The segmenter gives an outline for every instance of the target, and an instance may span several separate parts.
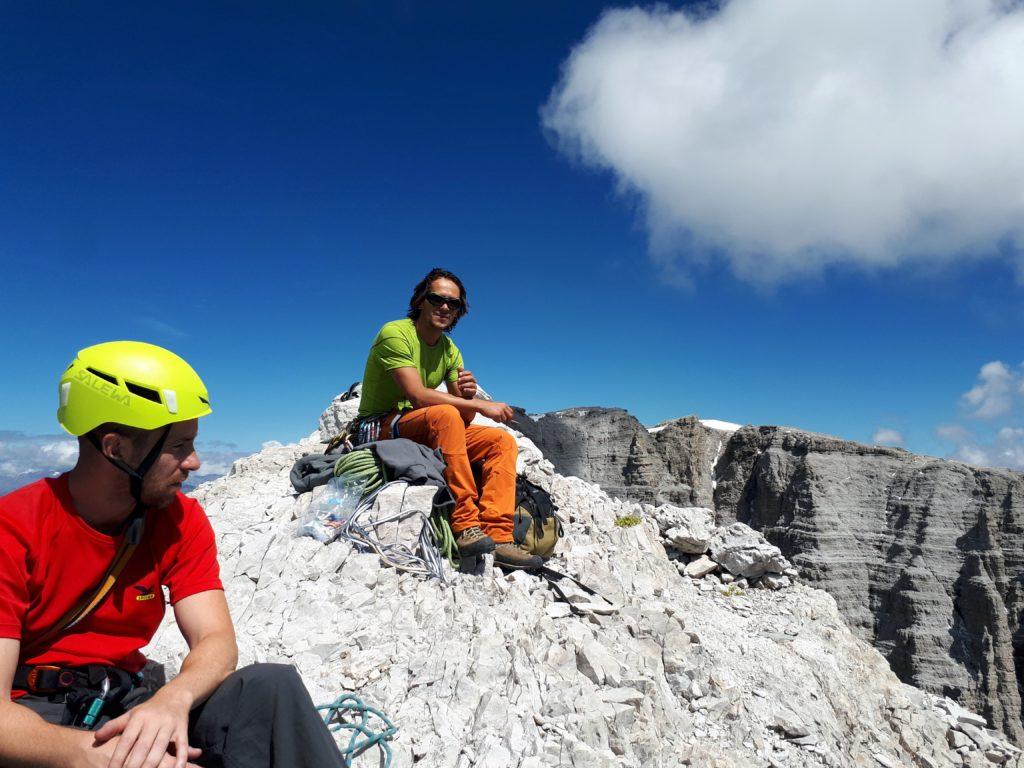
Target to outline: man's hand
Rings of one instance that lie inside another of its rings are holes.
[[[475,399],[478,388],[476,380],[471,371],[467,371],[461,367],[457,369],[458,373],[458,377],[456,383],[460,396],[467,400]]]
[[[511,408],[506,403],[491,401],[483,402],[479,405],[479,412],[484,416],[494,421],[501,423],[509,423],[514,417],[514,413]]]
[[[75,735],[80,735],[82,742],[81,760],[76,760],[74,764],[75,768],[108,768],[112,763],[112,759],[121,738],[116,736],[105,742],[101,743],[94,739],[95,734],[90,732],[80,732]],[[158,768],[175,768],[177,764],[177,757],[165,752],[161,757],[159,762],[153,764]],[[201,750],[189,746],[186,757],[188,761],[196,760],[201,755]],[[190,762],[184,762],[185,768],[200,768],[197,764]]]
[[[110,768],[186,768],[187,760],[198,757],[199,751],[189,746],[187,739],[190,704],[186,699],[170,696],[161,696],[161,690],[150,700],[130,710],[123,715],[108,722],[94,733],[96,744],[104,746],[115,744],[107,762],[102,764]]]

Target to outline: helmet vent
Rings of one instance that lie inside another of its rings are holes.
[[[160,395],[156,390],[129,382],[125,382],[126,386],[129,391],[143,398],[157,403],[161,403]]]
[[[198,399],[203,403],[208,406],[210,405],[209,401],[205,398],[201,396],[198,396]]]
[[[100,371],[96,369],[91,367],[87,367],[87,371],[100,378],[103,379],[116,386],[118,384],[117,380],[114,376]]]

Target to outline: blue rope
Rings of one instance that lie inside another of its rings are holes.
[[[351,734],[347,747],[340,750],[346,768],[350,768],[354,759],[373,746],[377,746],[383,755],[382,768],[390,768],[393,753],[388,742],[394,737],[398,730],[382,712],[363,703],[361,699],[353,694],[343,694],[329,704],[317,706],[318,711],[327,710],[323,718],[331,731],[350,730]],[[378,731],[371,728],[370,715],[377,717],[384,727]],[[350,719],[342,719],[345,714],[349,715]]]

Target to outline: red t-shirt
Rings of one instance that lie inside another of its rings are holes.
[[[111,591],[94,611],[73,628],[62,633],[45,648],[33,648],[33,640],[40,637],[97,585],[115,556],[123,535],[107,536],[90,527],[77,515],[68,488],[67,474],[57,478],[40,480],[0,498],[0,637],[20,639],[24,663],[75,666],[98,664],[115,666],[132,672],[140,670],[146,662],[139,650],[151,640],[166,610],[162,586],[168,587],[171,604],[202,591],[221,589],[213,529],[199,503],[180,493],[166,509],[148,510],[142,539]]]

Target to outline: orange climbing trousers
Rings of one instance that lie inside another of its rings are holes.
[[[398,436],[441,450],[446,463],[445,478],[456,503],[450,522],[454,534],[477,525],[497,543],[512,541],[515,504],[516,463],[519,448],[514,439],[507,431],[494,427],[468,425],[458,409],[451,405],[443,404],[416,409],[403,415],[397,424]],[[474,476],[474,464],[479,472],[480,488]],[[390,427],[385,427],[385,436],[390,437]]]

